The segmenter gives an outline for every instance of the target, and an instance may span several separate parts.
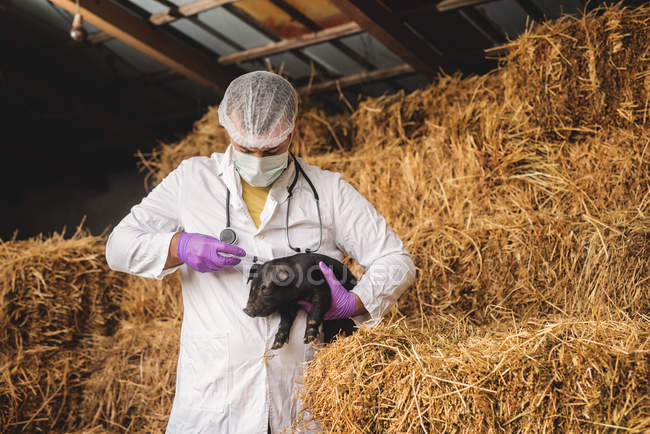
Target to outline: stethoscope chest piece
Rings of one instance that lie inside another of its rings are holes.
[[[219,237],[220,240],[225,243],[232,244],[236,244],[238,239],[237,236],[236,232],[231,228],[230,227],[226,227],[220,232]]]
[[[230,215],[229,211],[230,201],[230,192],[227,188],[226,203],[226,227],[220,232],[219,237],[220,241],[229,244],[236,244],[238,240],[237,234],[230,226]]]

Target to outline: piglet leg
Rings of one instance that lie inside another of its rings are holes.
[[[320,293],[316,292],[311,301],[311,308],[307,315],[307,324],[304,339],[304,343],[308,343],[315,340],[319,333],[319,326],[322,322],[323,317],[329,307],[329,305]],[[329,290],[326,294],[329,295]],[[328,305],[326,308],[325,305]]]
[[[291,305],[286,305],[279,309],[279,311],[281,318],[277,333],[276,334],[274,342],[271,348],[276,349],[281,348],[284,344],[288,342],[290,330],[296,316],[298,308],[298,304],[289,304]]]

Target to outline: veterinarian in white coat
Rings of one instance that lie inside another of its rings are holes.
[[[106,247],[107,262],[112,269],[158,280],[180,268],[184,308],[176,382],[176,392],[166,432],[254,433],[279,432],[301,416],[296,390],[306,364],[315,355],[313,345],[303,343],[306,312],[300,309],[291,329],[289,342],[278,350],[270,350],[281,318],[278,313],[262,318],[251,318],[243,312],[248,297],[247,272],[253,255],[269,259],[292,255],[285,236],[288,187],[294,178],[296,166],[290,157],[277,169],[260,164],[257,173],[244,163],[262,155],[283,155],[291,140],[297,115],[297,97],[291,85],[276,74],[254,71],[231,82],[220,108],[220,122],[229,132],[232,142],[224,153],[186,159],[143,199],[110,233]],[[403,244],[369,202],[338,174],[307,164],[298,157],[298,162],[318,192],[323,232],[320,253],[340,260],[346,252],[366,269],[353,292],[357,301],[353,318],[356,323],[374,324],[415,279],[415,267]],[[304,176],[299,176],[292,195],[288,227],[292,246],[315,247],[319,238],[319,222],[313,193]],[[272,181],[257,227],[242,197],[242,176],[253,183]],[[243,260],[224,258],[222,246],[217,240],[226,224],[228,190],[230,226],[238,235],[237,246],[248,254]],[[198,258],[200,250],[190,248],[206,240],[214,243],[213,256]],[[247,158],[241,158],[241,151],[249,151]]]

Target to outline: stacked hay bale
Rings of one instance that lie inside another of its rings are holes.
[[[89,374],[83,384],[85,402],[78,410],[85,424],[85,429],[98,427],[112,431],[164,432],[173,400],[179,344],[181,319],[183,310],[178,272],[161,281],[128,276],[125,283],[120,309],[122,316],[114,334],[110,336],[93,336],[88,355],[92,362]]]
[[[0,382],[0,424],[6,430],[48,430],[81,426],[82,422],[77,409],[85,405],[82,384],[90,374],[92,361],[88,353],[88,338],[113,334],[119,319],[118,310],[122,277],[108,270],[102,254],[103,240],[99,237],[93,237],[79,229],[71,238],[65,240],[61,233],[48,238],[41,237],[24,241],[11,241],[0,244],[0,341],[2,345],[2,374]]]
[[[579,18],[569,17],[534,27],[508,46],[508,54],[500,68],[482,77],[444,76],[427,89],[366,100],[349,116],[328,117],[314,108],[302,114],[294,146],[310,162],[341,173],[373,203],[407,245],[419,270],[416,285],[399,300],[399,310],[380,326],[339,341],[320,351],[307,371],[304,396],[308,410],[334,432],[460,430],[601,430],[607,428],[650,429],[650,403],[648,399],[648,313],[650,309],[650,145],[649,113],[650,90],[650,8],[609,7]],[[204,135],[199,127],[188,141],[164,148],[153,158],[158,180],[189,155],[222,150],[208,144],[215,132]],[[205,115],[202,125],[218,125],[215,111]],[[412,320],[398,328],[393,325],[404,316]],[[453,326],[436,319],[451,316]],[[396,343],[384,347],[392,335]],[[421,330],[412,324],[430,324]]]
[[[647,432],[649,426],[650,402],[648,383],[650,372],[650,324],[646,321],[589,321],[562,317],[516,324],[509,327],[495,323],[487,327],[476,327],[453,318],[431,316],[421,325],[397,322],[374,329],[363,328],[356,334],[320,351],[308,369],[306,406],[317,414],[329,432],[596,432],[619,428],[636,432]]]
[[[91,236],[81,225],[70,238],[56,233],[47,238],[40,236],[29,240],[0,242],[0,344],[3,350],[0,354],[0,424],[5,432],[110,430],[163,431],[166,424],[173,391],[182,308],[177,277],[161,282],[138,278],[109,270],[104,256],[105,236]]]
[[[508,55],[500,68],[482,77],[443,76],[427,89],[365,100],[349,115],[328,116],[314,107],[303,112],[292,150],[319,167],[339,171],[382,213],[410,251],[418,268],[417,280],[379,327],[363,329],[320,350],[306,372],[304,397],[307,408],[330,432],[421,431],[601,431],[607,429],[650,430],[649,370],[650,304],[650,73],[650,6],[635,8],[607,7],[580,18],[567,17],[534,27],[508,46]],[[56,430],[162,431],[171,408],[182,306],[177,275],[158,282],[111,272],[103,260],[103,240],[78,231],[69,241],[58,235],[22,242],[11,241],[0,244],[0,268],[3,353],[0,386],[0,425],[11,430]],[[187,157],[222,151],[229,142],[213,107],[182,141],[165,145],[141,159],[155,184]]]
[[[419,269],[417,286],[399,302],[404,315],[423,314],[411,326],[387,324],[357,334],[320,351],[306,373],[304,398],[311,413],[333,432],[476,431],[592,432],[618,428],[640,432],[650,431],[650,359],[648,352],[650,297],[650,132],[649,126],[650,76],[650,7],[633,10],[614,7],[579,19],[568,17],[533,29],[511,44],[503,66],[488,76],[467,80],[449,77],[421,93],[364,102],[358,112],[356,139],[364,149],[352,153],[345,166],[346,174],[393,224],[413,254]],[[361,152],[369,153],[378,142],[384,145],[362,163]],[[405,131],[414,118],[420,130]]]

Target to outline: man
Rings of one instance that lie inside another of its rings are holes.
[[[276,351],[271,349],[280,319],[278,313],[262,318],[251,318],[243,312],[248,297],[247,274],[253,256],[269,259],[295,254],[287,242],[286,225],[292,247],[313,248],[319,244],[319,211],[322,221],[322,236],[318,252],[340,260],[346,252],[367,270],[352,292],[342,291],[329,269],[322,264],[321,268],[332,289],[332,306],[326,315],[327,319],[351,317],[357,323],[375,324],[386,310],[414,280],[415,267],[402,243],[370,203],[338,174],[309,165],[298,157],[295,162],[288,152],[296,126],[298,100],[294,88],[277,74],[253,71],[236,79],[229,85],[219,109],[219,120],[231,137],[231,144],[224,153],[186,159],[143,199],[111,232],[106,247],[106,259],[112,269],[158,280],[180,268],[184,308],[175,396],[166,432],[213,432],[252,433],[277,432],[288,427],[299,415],[300,402],[295,397],[295,389],[307,362],[314,357],[314,346],[303,343],[306,314],[301,308],[291,329],[289,342]],[[236,246],[219,240],[221,233],[228,225],[237,235]],[[288,187],[296,182],[289,202]],[[313,184],[319,199],[318,203],[309,183]]]

